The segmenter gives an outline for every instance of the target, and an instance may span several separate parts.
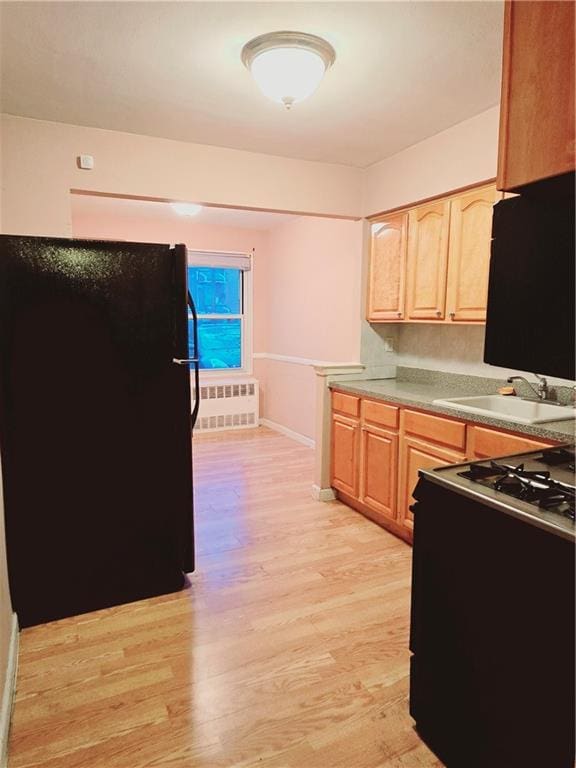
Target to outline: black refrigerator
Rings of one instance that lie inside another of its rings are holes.
[[[194,564],[192,459],[190,386],[185,246],[74,240],[0,235],[0,446],[3,476],[8,565],[12,605],[24,627],[180,589]]]

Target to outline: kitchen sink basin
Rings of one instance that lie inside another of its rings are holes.
[[[433,404],[452,408],[482,415],[492,416],[509,421],[524,424],[532,424],[568,420],[576,418],[576,408],[541,402],[526,400],[513,396],[491,395],[483,395],[433,400]]]

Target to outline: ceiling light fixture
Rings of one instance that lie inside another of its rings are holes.
[[[178,214],[184,216],[195,216],[202,210],[202,206],[197,204],[189,203],[170,203],[173,210]]]
[[[336,54],[333,47],[325,40],[312,34],[290,31],[279,31],[258,36],[247,43],[242,50],[242,61],[251,73],[260,89],[266,96],[290,109],[294,103],[301,101],[311,95],[318,87],[325,73],[335,61]]]

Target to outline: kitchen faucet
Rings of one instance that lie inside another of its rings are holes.
[[[512,376],[507,379],[507,383],[511,383],[516,380],[521,380],[527,384],[534,392],[538,400],[544,401],[548,399],[549,390],[546,378],[537,374],[534,374],[539,381],[537,388],[523,376]]]

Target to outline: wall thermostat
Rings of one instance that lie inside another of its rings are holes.
[[[89,155],[80,155],[77,159],[77,164],[80,169],[91,170],[94,168],[94,160],[93,156]]]

